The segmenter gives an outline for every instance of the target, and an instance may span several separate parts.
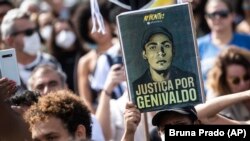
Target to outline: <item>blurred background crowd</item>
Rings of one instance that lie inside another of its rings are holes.
[[[24,109],[14,108],[22,116],[23,112],[38,100],[29,97],[42,97],[46,95],[50,92],[66,88],[70,90],[82,100],[91,113],[93,125],[92,130],[92,139],[97,141],[108,140],[120,141],[125,128],[123,116],[126,103],[129,99],[127,91],[125,71],[122,61],[122,53],[119,41],[116,22],[116,16],[121,13],[127,11],[131,11],[125,6],[117,5],[117,0],[97,0],[100,12],[103,17],[105,30],[105,34],[98,32],[92,32],[92,27],[96,25],[90,5],[89,0],[0,0],[0,49],[4,49],[15,48],[19,71],[22,84],[22,90],[18,90],[15,95],[8,99],[8,103],[12,103],[12,106],[20,106]],[[201,63],[201,68],[205,91],[206,100],[211,100],[216,97],[249,90],[250,84],[250,0],[192,0],[192,5],[199,55]],[[246,100],[220,111],[222,114],[232,119],[245,121],[250,119],[250,101]],[[149,126],[147,130],[150,132],[155,128],[151,123],[154,113],[147,113],[147,118],[141,120],[135,135],[135,140],[146,140],[144,125],[147,121]],[[0,84],[0,94],[11,94],[14,90],[14,83],[5,79],[1,79]],[[24,89],[39,92],[39,94],[24,92]],[[166,0],[165,2],[169,4],[175,4],[176,0]],[[10,119],[0,116],[3,123]],[[19,98],[23,96],[19,102],[14,100]],[[126,2],[126,0],[120,0],[120,2]],[[135,9],[142,8],[137,6]]]

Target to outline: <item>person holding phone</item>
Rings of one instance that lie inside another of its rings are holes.
[[[21,82],[20,81],[19,71],[16,57],[16,53],[14,49],[9,49],[5,50],[0,50],[0,78],[3,77],[5,77],[11,80],[14,80],[16,83],[16,85],[20,86]]]
[[[119,80],[113,90],[111,91],[113,100],[114,99],[118,99],[123,93],[126,87],[125,78],[125,74],[124,76],[125,70],[123,63],[123,60],[121,50],[119,43],[118,41],[113,47],[112,47],[105,53],[98,58],[96,67],[95,71],[96,79],[93,79],[92,83],[91,84],[92,88],[96,89],[97,91],[101,91],[104,87],[103,81],[104,82],[106,81],[108,76],[107,74],[111,71],[112,71],[111,68],[113,65],[116,65],[115,71],[115,73],[119,74],[117,78]]]
[[[11,109],[10,105],[9,105],[5,102],[7,98],[11,97],[16,92],[17,86],[16,88],[16,84],[14,81],[4,77],[0,79],[0,116],[0,140],[15,141],[31,141],[31,135],[28,129],[28,127],[26,123],[24,121],[21,116],[19,116]],[[16,125],[14,126],[9,126],[11,125]]]
[[[26,87],[27,82],[33,69],[37,66],[41,64],[50,64],[54,65],[59,68],[61,68],[61,66],[55,58],[48,54],[43,52],[41,52],[41,43],[36,27],[35,23],[30,20],[28,15],[23,11],[20,9],[16,8],[8,11],[6,15],[4,17],[1,26],[1,33],[3,42],[6,44],[6,49],[14,48],[16,50],[16,54],[21,81],[23,85],[22,86]]]

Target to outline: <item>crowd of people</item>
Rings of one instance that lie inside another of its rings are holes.
[[[14,81],[4,77],[0,77],[0,126],[0,140],[17,141],[37,141],[48,140],[83,141],[87,140],[100,141],[123,141],[144,140],[165,141],[165,126],[169,125],[226,124],[250,124],[250,0],[185,0],[192,4],[197,42],[200,59],[205,98],[204,103],[187,107],[166,109],[165,110],[143,113],[139,111],[135,104],[131,103],[129,97],[129,91],[127,90],[125,68],[122,59],[122,51],[119,41],[116,22],[116,16],[123,12],[141,8],[152,0],[142,0],[136,4],[128,0],[102,0],[98,1],[106,33],[94,32],[92,27],[96,25],[91,8],[90,0],[0,0],[0,50],[15,48],[21,83],[18,87]],[[171,58],[174,51],[172,35],[155,34],[154,36],[145,37],[149,43],[155,36],[159,36],[168,41],[172,48],[163,50]],[[148,47],[146,42],[143,47],[143,57],[150,64]],[[162,81],[162,77],[153,77],[154,81]],[[173,4],[177,1],[173,0],[167,2]],[[126,5],[130,5],[132,9],[126,9]],[[145,79],[145,76],[136,76],[141,79]],[[188,76],[188,71],[182,73]],[[152,67],[147,70],[152,72]],[[166,66],[166,72],[170,73]],[[176,78],[181,77],[176,74]]]

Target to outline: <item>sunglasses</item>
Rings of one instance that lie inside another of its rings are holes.
[[[241,81],[244,81],[245,82],[250,80],[250,76],[248,75],[244,75],[243,78],[244,79],[242,79],[238,77],[233,78],[231,82],[233,83],[231,84],[238,85],[239,85]]]
[[[25,29],[27,30],[18,31],[11,34],[14,36],[15,36],[19,34],[24,34],[26,36],[30,36],[37,30],[35,28],[31,28],[29,29]]]
[[[216,11],[212,13],[207,13],[206,16],[211,19],[213,19],[217,16],[221,18],[227,18],[230,13],[231,12],[227,10],[223,10],[221,11]]]

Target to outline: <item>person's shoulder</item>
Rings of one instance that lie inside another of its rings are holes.
[[[107,50],[105,54],[112,55],[110,56],[117,55],[120,49],[120,44],[118,43],[116,43],[111,46],[113,47],[111,47]]]
[[[179,78],[184,77],[195,77],[195,74],[192,72],[187,71],[175,66],[172,66],[171,69],[171,73],[173,74],[170,74],[175,76],[173,77],[181,77]]]
[[[246,20],[242,20],[236,27],[236,31],[239,33],[247,33],[247,30],[245,30],[249,28],[249,25]]]
[[[202,56],[206,51],[206,50],[210,48],[207,46],[211,46],[212,45],[211,40],[211,36],[212,35],[208,34],[206,35],[205,35],[201,37],[200,36],[197,40],[197,43],[200,55]]]
[[[134,81],[134,83],[137,83],[135,84],[140,83],[144,83],[146,77],[150,77],[147,75],[147,70],[146,72]]]
[[[245,41],[250,42],[250,35],[243,33],[234,33],[234,39],[238,41],[238,40],[241,41]]]
[[[45,52],[41,52],[37,54],[38,57],[41,56],[45,59],[47,59],[56,58],[54,57],[50,54]]]
[[[233,39],[232,44],[235,44],[239,46],[240,47],[241,47],[245,48],[250,49],[250,35],[243,33],[234,33],[234,35]]]
[[[46,64],[49,63],[54,65],[58,67],[62,67],[61,66],[57,59],[53,56],[47,53],[43,52],[41,52],[40,56],[41,54],[41,59],[42,59],[40,63],[42,64]]]
[[[239,37],[237,38],[241,37],[246,38],[250,38],[250,35],[249,35],[245,33],[240,33],[236,32],[232,35],[234,35],[234,37]]]
[[[108,54],[104,53],[105,54],[100,55],[97,60],[97,64],[101,64],[105,63],[105,65],[108,60],[108,57],[112,57]]]
[[[207,34],[198,38],[197,40],[198,44],[202,44],[210,42],[211,38],[210,34],[211,33]]]
[[[48,60],[56,60],[57,61],[55,57],[52,55],[44,52],[40,52],[42,53],[38,54],[38,56],[41,55],[43,60],[47,61]]]
[[[92,62],[90,61],[94,59],[96,55],[96,51],[95,50],[91,50],[91,51],[86,54],[87,55],[82,56],[79,60],[79,65],[83,66],[89,63],[90,62]]]
[[[133,85],[135,85],[147,83],[152,82],[151,77],[149,73],[149,70],[146,70],[139,78],[134,81],[133,80]]]

